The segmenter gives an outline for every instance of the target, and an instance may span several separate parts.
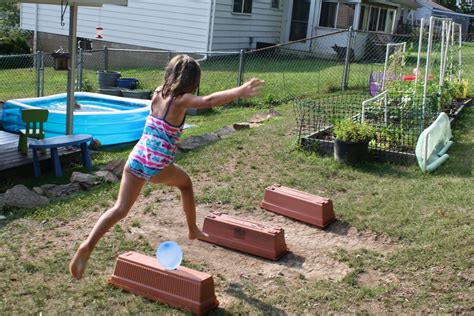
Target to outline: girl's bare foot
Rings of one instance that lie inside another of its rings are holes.
[[[72,276],[78,280],[82,278],[84,272],[90,255],[90,250],[86,243],[82,243],[79,247],[71,261],[69,266],[69,270]]]
[[[189,231],[188,238],[191,240],[198,239],[202,240],[206,240],[209,238],[207,234],[203,233],[197,226],[192,227],[194,228],[189,229]]]

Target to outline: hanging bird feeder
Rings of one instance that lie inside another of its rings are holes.
[[[96,28],[96,39],[103,39],[103,27],[99,25]]]

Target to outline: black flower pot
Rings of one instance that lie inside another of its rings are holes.
[[[369,141],[361,142],[346,142],[336,139],[335,138],[334,145],[334,157],[336,161],[350,163],[355,163],[367,160],[368,154],[368,147]]]

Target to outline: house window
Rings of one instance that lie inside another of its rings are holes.
[[[347,4],[339,3],[338,6],[338,11],[336,24],[336,28],[343,28],[345,29],[351,27],[353,24],[355,9],[355,5],[353,4]]]
[[[272,0],[271,3],[271,8],[279,9],[280,5],[280,0]]]
[[[252,11],[252,0],[234,0],[233,8],[233,12],[236,13],[243,13],[250,14]]]
[[[376,7],[371,7],[369,12],[370,14],[369,19],[369,23],[368,30],[371,31],[377,31],[377,25],[378,17],[380,12],[380,8]]]
[[[394,22],[395,16],[395,10],[373,6],[362,5],[360,13],[359,26],[359,30],[372,31],[381,32],[385,32],[389,33],[393,31]]]
[[[329,27],[333,28],[335,27],[337,8],[338,3],[327,2],[323,2],[321,6],[321,10],[320,21],[319,26],[324,27]]]
[[[321,10],[319,26],[321,27],[342,28],[349,28],[353,23],[355,7],[355,4],[349,4],[333,2],[324,1],[321,5]]]

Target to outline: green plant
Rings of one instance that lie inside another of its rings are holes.
[[[0,37],[10,36],[10,34],[18,29],[20,21],[20,11],[18,5],[13,1],[5,1],[0,4]]]
[[[456,98],[461,95],[462,95],[462,84],[460,83],[456,80],[445,80],[441,89],[441,105],[444,105],[449,103]]]
[[[0,39],[0,54],[30,54],[30,48],[27,41],[27,35],[20,32],[15,32],[10,34],[6,37]]]
[[[374,136],[375,132],[373,127],[365,123],[361,123],[355,122],[351,119],[347,119],[336,122],[334,129],[334,133],[337,140],[340,140],[346,142],[366,142],[371,140]]]
[[[93,90],[93,86],[90,80],[86,78],[87,79],[83,79],[82,86],[82,91],[87,92],[92,92]]]
[[[136,88],[138,90],[144,90],[145,88],[145,87],[142,81],[139,80],[137,83]]]

